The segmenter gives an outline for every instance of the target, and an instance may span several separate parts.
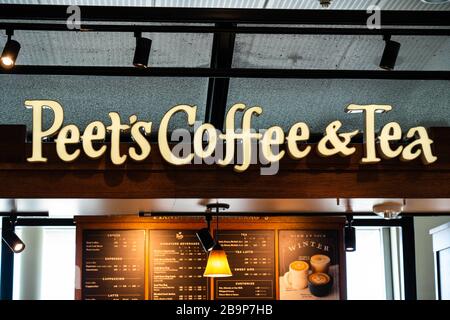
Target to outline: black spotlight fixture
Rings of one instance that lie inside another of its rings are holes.
[[[399,53],[400,47],[401,46],[399,42],[393,41],[392,42],[391,37],[390,35],[386,35],[382,38],[385,42],[385,46],[382,57],[380,63],[380,68],[387,70],[393,70]]]
[[[136,41],[136,45],[134,57],[133,61],[133,65],[138,68],[147,68],[149,59],[152,41],[153,40],[151,40],[147,38],[143,38],[141,32],[137,32],[135,33]]]
[[[19,42],[12,39],[13,31],[7,30],[7,33],[8,39],[1,55],[0,62],[3,68],[8,69],[10,69],[14,67],[17,58],[21,47]]]
[[[210,224],[212,219],[212,215],[206,215],[205,218],[206,218],[207,226],[206,228],[203,228],[196,232],[196,235],[203,248],[206,253],[210,252],[216,244],[213,238],[210,233]]]
[[[23,242],[17,235],[12,228],[11,229],[5,230],[3,233],[2,238],[3,240],[14,253],[18,253],[22,252],[25,248],[25,244]]]
[[[25,249],[25,245],[23,241],[19,238],[15,232],[15,227],[17,220],[17,215],[13,212],[10,216],[10,220],[8,225],[2,232],[2,238],[3,240],[14,253],[19,253],[21,252]]]
[[[203,228],[196,232],[197,237],[201,244],[205,252],[208,252],[212,250],[215,244],[215,242],[211,235],[209,231],[209,228]]]
[[[345,239],[345,248],[347,252],[352,252],[356,250],[356,233],[355,229],[352,225],[352,216],[347,216],[347,223],[346,223],[344,235]]]

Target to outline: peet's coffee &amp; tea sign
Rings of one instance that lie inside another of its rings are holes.
[[[255,141],[259,146],[262,162],[266,164],[278,163],[287,153],[294,159],[306,158],[312,151],[313,146],[307,143],[310,136],[309,126],[303,122],[296,122],[286,133],[281,127],[275,126],[256,132],[251,126],[253,116],[259,116],[264,112],[260,106],[247,107],[243,104],[239,103],[232,106],[226,115],[224,132],[218,131],[212,124],[203,123],[195,127],[192,144],[182,140],[183,148],[175,148],[169,139],[168,127],[173,116],[178,113],[184,113],[188,126],[195,126],[197,107],[189,105],[175,105],[162,117],[158,130],[158,147],[163,158],[169,163],[175,165],[183,165],[195,163],[199,159],[207,162],[214,157],[214,163],[221,166],[233,165],[236,172],[244,172],[252,163]],[[124,164],[128,157],[135,161],[144,161],[151,155],[151,144],[146,136],[150,135],[153,129],[151,121],[139,120],[136,115],[131,115],[124,124],[118,112],[109,112],[110,123],[105,124],[100,121],[90,122],[82,132],[75,124],[64,125],[64,109],[58,102],[51,100],[27,100],[25,106],[32,109],[32,155],[26,161],[31,162],[46,162],[47,159],[42,149],[43,140],[56,135],[55,143],[58,156],[62,161],[68,162],[76,160],[83,151],[89,158],[97,159],[109,152],[112,163],[116,165]],[[375,131],[375,118],[380,114],[392,110],[391,105],[362,105],[352,104],[346,107],[348,112],[361,113],[365,120],[364,136],[365,140],[365,151],[361,163],[365,164],[381,162],[381,158],[388,159],[399,158],[403,161],[410,161],[420,157],[425,165],[437,161],[431,147],[433,143],[424,127],[420,126],[408,129],[405,136],[410,142],[405,145],[399,143],[403,138],[402,129],[397,122],[387,123],[377,135]],[[343,123],[337,120],[330,123],[325,129],[324,135],[315,148],[317,153],[324,157],[336,155],[351,156],[357,149],[351,145],[351,139],[360,131],[340,132]],[[129,131],[134,142],[125,154],[120,152],[120,136],[123,131]],[[53,114],[53,121],[49,128],[43,128],[44,108],[49,108]],[[242,113],[241,128],[235,128],[235,121],[238,112]],[[108,132],[112,140],[109,144],[103,143]],[[76,148],[68,148],[69,145],[80,145]],[[285,145],[284,151],[279,149],[281,145]],[[241,159],[236,162],[236,154]],[[186,139],[191,139],[190,133]]]

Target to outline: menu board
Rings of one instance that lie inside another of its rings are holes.
[[[151,299],[158,300],[206,300],[208,296],[208,280],[203,275],[207,260],[206,254],[203,250],[197,238],[194,230],[150,230],[150,259],[151,265],[150,269],[151,281]]]
[[[280,276],[279,280],[280,300],[312,300],[323,299],[332,300],[339,299],[339,242],[337,230],[279,230],[279,264]]]
[[[85,230],[83,234],[83,264],[82,299],[91,300],[143,300],[145,297],[145,230]]]
[[[219,243],[226,252],[228,260],[232,273],[232,277],[220,278],[215,278],[215,299],[276,299],[275,271],[274,230],[220,230],[218,234],[219,236]]]

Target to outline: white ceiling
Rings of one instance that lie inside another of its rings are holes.
[[[223,202],[230,204],[230,209],[226,212],[240,213],[244,212],[251,213],[294,213],[298,212],[319,213],[344,213],[349,210],[353,212],[371,212],[373,205],[385,202],[396,202],[402,204],[404,199],[339,199],[339,205],[337,199],[17,199],[17,211],[48,211],[50,216],[59,218],[66,217],[72,217],[76,215],[137,215],[139,211],[173,213],[204,213],[206,203]],[[407,199],[404,208],[405,213],[429,212],[431,214],[450,215],[450,199]],[[13,202],[9,199],[0,199],[0,211],[6,212],[11,210]]]
[[[379,70],[379,64],[384,47],[384,43],[381,36],[333,35],[268,35],[238,34],[236,38],[233,67],[240,68],[271,68],[294,69],[324,69],[371,70]],[[395,70],[450,70],[450,37],[436,36],[393,36],[392,40],[397,41],[402,45],[396,63]]]
[[[131,66],[136,43],[133,33],[93,32],[24,31],[14,31],[14,39],[20,42],[21,50],[17,60],[17,65],[61,65],[84,66]],[[184,67],[188,68],[209,67],[213,34],[191,33],[144,33],[143,36],[152,39],[151,55],[148,64],[153,67]],[[4,33],[0,33],[0,49],[6,42],[7,38]]]
[[[384,46],[381,36],[333,35],[271,35],[237,34],[232,67],[241,68],[323,69],[377,70]],[[14,37],[21,45],[21,51],[17,60],[17,65],[116,66],[131,66],[135,47],[135,40],[132,34],[127,33],[24,31],[16,31]],[[212,44],[212,34],[175,33],[144,33],[144,36],[153,40],[149,64],[153,67],[185,67],[190,68],[209,67]],[[401,47],[395,70],[450,70],[450,37],[440,36],[393,36],[393,40],[400,42]],[[4,46],[7,38],[4,34],[0,34],[0,48]]]
[[[259,8],[276,9],[322,9],[319,0],[1,0],[0,3],[25,4],[71,5],[104,6],[127,6],[150,7],[186,7],[209,8],[240,8],[255,9]],[[450,10],[450,3],[442,4],[429,4],[425,3],[420,0],[331,0],[331,5],[326,9],[337,10],[365,10],[371,5],[377,5],[384,10]]]

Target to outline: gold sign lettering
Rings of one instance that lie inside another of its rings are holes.
[[[74,161],[80,154],[80,150],[78,149],[71,153],[67,152],[66,145],[69,144],[75,144],[79,143],[80,139],[80,134],[79,130],[75,125],[71,124],[64,127],[59,131],[57,139],[55,140],[57,153],[61,160],[68,162]]]
[[[100,158],[106,151],[107,147],[104,145],[97,150],[93,147],[93,141],[103,141],[106,136],[106,127],[102,122],[98,121],[94,121],[87,126],[83,134],[82,139],[82,144],[84,151],[89,158],[95,159]]]
[[[168,162],[174,165],[183,165],[191,163],[191,162],[195,154],[192,153],[184,158],[180,158],[174,155],[171,151],[169,146],[168,137],[168,125],[170,120],[172,116],[179,112],[185,112],[188,117],[188,122],[189,126],[194,126],[195,121],[197,106],[182,105],[178,105],[169,110],[163,117],[160,124],[158,136],[158,141],[160,152],[163,158]]]
[[[365,115],[365,157],[360,161],[363,163],[378,163],[381,159],[376,156],[375,143],[375,112],[378,110],[385,112],[391,111],[392,107],[388,105],[362,105],[350,104],[347,108],[347,110],[357,111],[358,110],[364,111]]]
[[[284,143],[284,133],[282,128],[278,126],[273,126],[268,129],[264,134],[262,140],[262,151],[264,156],[267,161],[271,162],[275,162],[279,161],[284,157],[285,151],[283,150],[276,154],[273,153],[272,148],[273,144],[278,146]]]
[[[401,128],[399,124],[395,122],[390,122],[383,127],[380,134],[379,139],[379,152],[383,158],[387,159],[391,159],[399,156],[403,150],[403,146],[398,146],[395,150],[391,149],[390,141],[397,141],[401,140],[402,136]]]
[[[62,106],[58,102],[50,100],[25,100],[25,106],[32,109],[33,117],[32,124],[33,128],[32,135],[32,156],[26,160],[32,162],[47,162],[47,158],[42,156],[42,143],[43,139],[55,135],[63,123],[64,116],[64,112]],[[48,129],[43,131],[42,127],[43,125],[43,108],[47,108],[53,111],[54,120],[52,125]]]
[[[356,135],[360,130],[356,130],[348,133],[336,133],[341,128],[342,124],[340,121],[335,121],[327,126],[325,135],[319,142],[317,150],[320,155],[325,157],[334,155],[339,154],[342,156],[348,156],[352,154],[356,151],[356,147],[346,147],[350,142],[352,137]]]
[[[195,155],[203,159],[212,156],[216,148],[218,136],[215,127],[209,123],[205,123],[200,126],[195,132],[194,137],[194,143],[193,143]],[[203,149],[203,138],[206,132],[208,139],[208,144],[206,148],[207,149]]]
[[[423,164],[429,164],[435,162],[438,158],[432,154],[431,145],[433,142],[428,136],[426,129],[423,127],[416,127],[409,129],[406,136],[408,139],[413,138],[417,133],[418,139],[412,142],[404,148],[402,153],[400,159],[404,161],[410,161],[415,159],[420,156],[421,156]]]
[[[137,121],[137,116],[134,115],[130,117],[130,124],[132,124],[131,131],[131,135],[133,139],[137,144],[141,150],[140,154],[137,152],[135,147],[130,147],[129,154],[132,159],[136,161],[142,161],[146,159],[150,154],[151,150],[151,146],[149,141],[144,136],[151,133],[152,122]],[[142,128],[143,134],[141,131]]]
[[[169,139],[169,124],[173,116],[178,113],[184,113],[187,118],[187,124],[191,127],[195,125],[197,106],[178,105],[171,108],[162,118],[158,131],[158,147],[163,158],[169,163],[175,165],[184,165],[192,163],[194,157],[204,159],[217,155],[216,150],[220,144],[225,146],[225,154],[216,160],[217,165],[224,166],[233,164],[235,171],[242,172],[248,169],[252,160],[252,143],[258,142],[263,158],[270,163],[278,163],[284,156],[286,152],[294,159],[303,159],[312,151],[312,146],[307,144],[311,132],[305,122],[295,123],[286,134],[280,126],[273,126],[261,133],[252,129],[252,117],[261,115],[263,111],[260,106],[246,107],[242,102],[232,106],[226,114],[224,132],[218,132],[212,124],[204,123],[194,129],[193,143],[187,145],[187,151],[183,156],[177,155],[175,149],[171,149]],[[89,123],[82,134],[77,126],[71,124],[63,126],[64,118],[63,108],[58,102],[50,100],[26,100],[25,106],[32,109],[33,120],[32,145],[32,156],[26,159],[30,162],[47,162],[47,158],[43,155],[42,144],[45,139],[57,135],[55,142],[57,155],[63,161],[68,162],[76,160],[83,151],[89,158],[96,159],[102,157],[107,152],[107,146],[104,142],[107,132],[111,134],[110,157],[113,164],[118,165],[124,164],[128,157],[135,161],[144,161],[150,156],[151,146],[147,137],[152,131],[152,122],[138,121],[137,115],[131,115],[128,120],[130,124],[122,123],[120,115],[116,112],[109,112],[111,123],[107,126],[98,120]],[[424,127],[409,128],[405,136],[411,141],[407,145],[401,144],[402,130],[399,124],[395,122],[387,123],[381,130],[377,138],[375,120],[377,114],[392,111],[391,105],[364,105],[350,104],[346,109],[351,112],[357,112],[364,115],[365,125],[364,130],[365,148],[364,157],[360,160],[364,164],[377,163],[384,159],[391,159],[399,157],[402,161],[410,161],[420,157],[424,164],[431,164],[437,160],[432,149],[433,143]],[[352,138],[360,131],[342,132],[342,122],[337,120],[332,122],[326,127],[324,135],[317,145],[317,153],[324,157],[337,155],[349,156],[355,153],[356,149],[351,143]],[[129,131],[134,142],[127,150],[121,149],[120,136],[123,131]],[[43,128],[44,108],[48,108],[53,114],[53,121],[49,128]],[[239,141],[242,152],[242,160],[235,164],[236,152],[236,145]],[[237,112],[242,113],[241,129],[236,130],[235,125]],[[284,145],[284,150],[279,149]]]
[[[289,131],[288,137],[286,138],[287,142],[287,147],[289,155],[294,159],[299,159],[303,158],[307,156],[311,150],[311,146],[305,146],[304,150],[300,150],[297,145],[297,142],[304,141],[306,142],[309,138],[310,134],[308,126],[304,122],[300,122],[293,125]]]

